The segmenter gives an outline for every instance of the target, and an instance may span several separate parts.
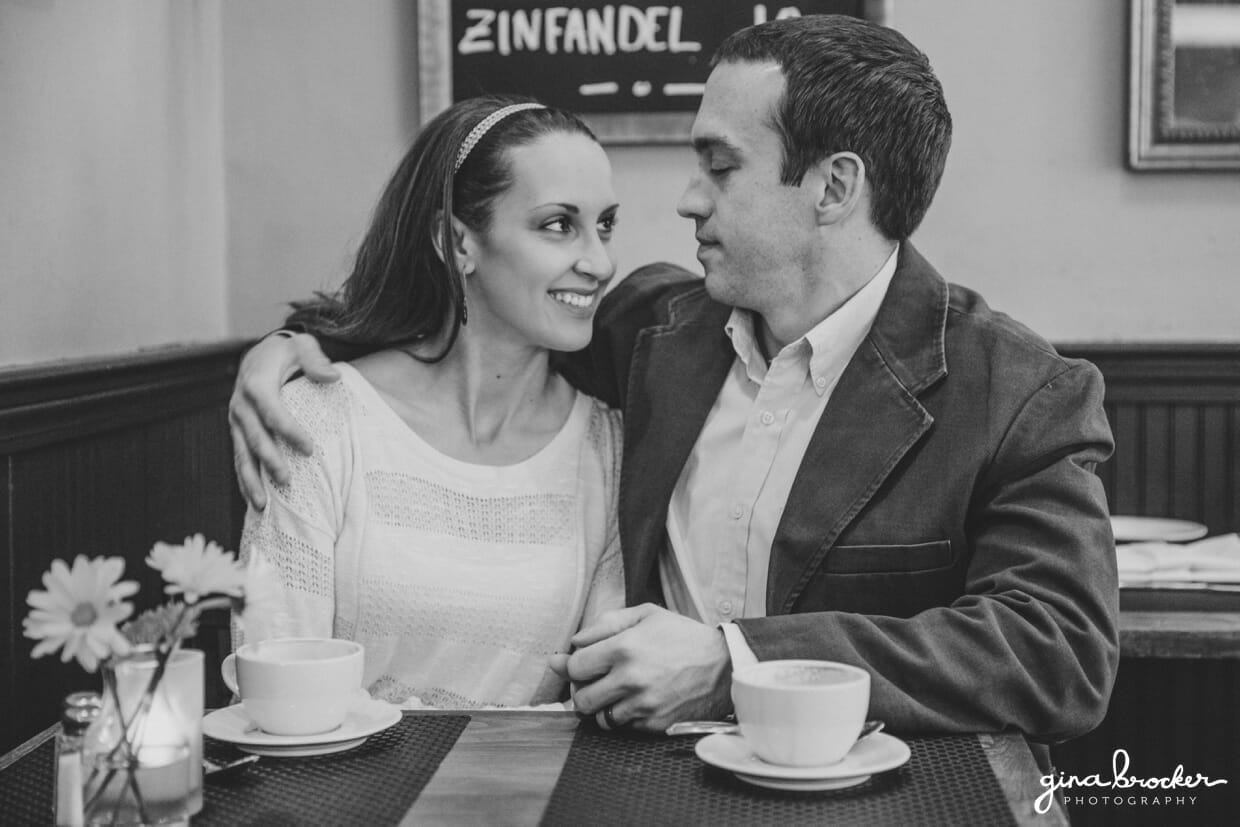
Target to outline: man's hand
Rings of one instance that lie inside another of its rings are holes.
[[[610,707],[612,721],[639,729],[661,732],[678,720],[720,717],[730,710],[730,657],[722,631],[650,604],[605,613],[570,639],[576,650],[571,656],[552,659],[552,668],[575,684],[574,701],[578,711],[592,715]]]
[[[242,359],[229,406],[229,418],[236,474],[241,491],[250,504],[260,510],[266,506],[266,497],[258,463],[280,484],[288,482],[289,472],[278,451],[273,437],[282,437],[301,453],[310,454],[313,450],[312,440],[283,407],[279,397],[281,386],[299,371],[315,382],[333,382],[339,379],[339,372],[333,368],[314,338],[306,334],[294,334],[290,336],[271,335],[259,342]]]

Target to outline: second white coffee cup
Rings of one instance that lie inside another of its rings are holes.
[[[816,660],[773,660],[739,669],[732,676],[732,698],[742,737],[758,757],[769,763],[790,766],[825,766],[842,760],[855,743],[867,716],[871,681],[867,671],[847,664]]]
[[[263,731],[277,735],[311,735],[330,731],[342,725],[351,705],[358,700],[363,677],[364,647],[358,642],[326,638],[279,638],[243,645],[223,660],[221,670],[225,683],[241,700],[246,713]]]

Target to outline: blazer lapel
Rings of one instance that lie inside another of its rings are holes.
[[[933,419],[916,398],[921,391],[946,375],[944,340],[948,295],[947,284],[907,241],[902,246],[895,275],[870,332],[846,368],[818,424],[796,475],[772,548],[768,573],[767,614],[789,613],[800,593],[844,528],[854,519],[900,460],[931,426]]]
[[[624,414],[626,436],[620,490],[620,530],[626,568],[626,591],[629,604],[662,600],[657,567],[658,555],[664,546],[667,514],[672,492],[733,361],[734,351],[723,329],[731,308],[714,303],[701,289],[675,298],[671,305],[671,322],[666,326],[642,330],[634,347]]]

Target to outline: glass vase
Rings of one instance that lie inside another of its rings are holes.
[[[203,702],[203,657],[200,651],[178,650],[162,658],[153,649],[142,648],[125,658],[104,663],[100,668],[103,681],[103,710],[86,735],[83,751],[84,811],[86,825],[136,825],[183,824],[201,808],[201,721]]]

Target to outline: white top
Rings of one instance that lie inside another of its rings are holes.
[[[737,355],[672,494],[667,521],[672,554],[661,557],[660,572],[668,608],[712,625],[723,623],[735,669],[755,659],[729,621],[743,617],[764,617],[770,551],[791,487],[817,424],[842,373],[871,328],[895,271],[898,246],[867,284],[801,338],[785,346],[768,365],[759,347],[752,313],[735,308],[725,328]]]
[[[262,512],[248,512],[242,540],[243,557],[256,545],[281,571],[293,634],[353,639],[366,645],[364,684],[374,697],[407,706],[475,707],[543,704],[559,700],[565,687],[547,665],[549,654],[568,651],[568,637],[597,614],[625,604],[616,510],[622,436],[618,413],[579,393],[565,426],[536,455],[505,467],[477,465],[450,458],[421,439],[351,365],[339,363],[341,382],[319,385],[301,378],[282,389],[283,403],[315,440],[310,458],[281,445],[292,473],[289,485],[277,486],[268,478],[269,506]]]

